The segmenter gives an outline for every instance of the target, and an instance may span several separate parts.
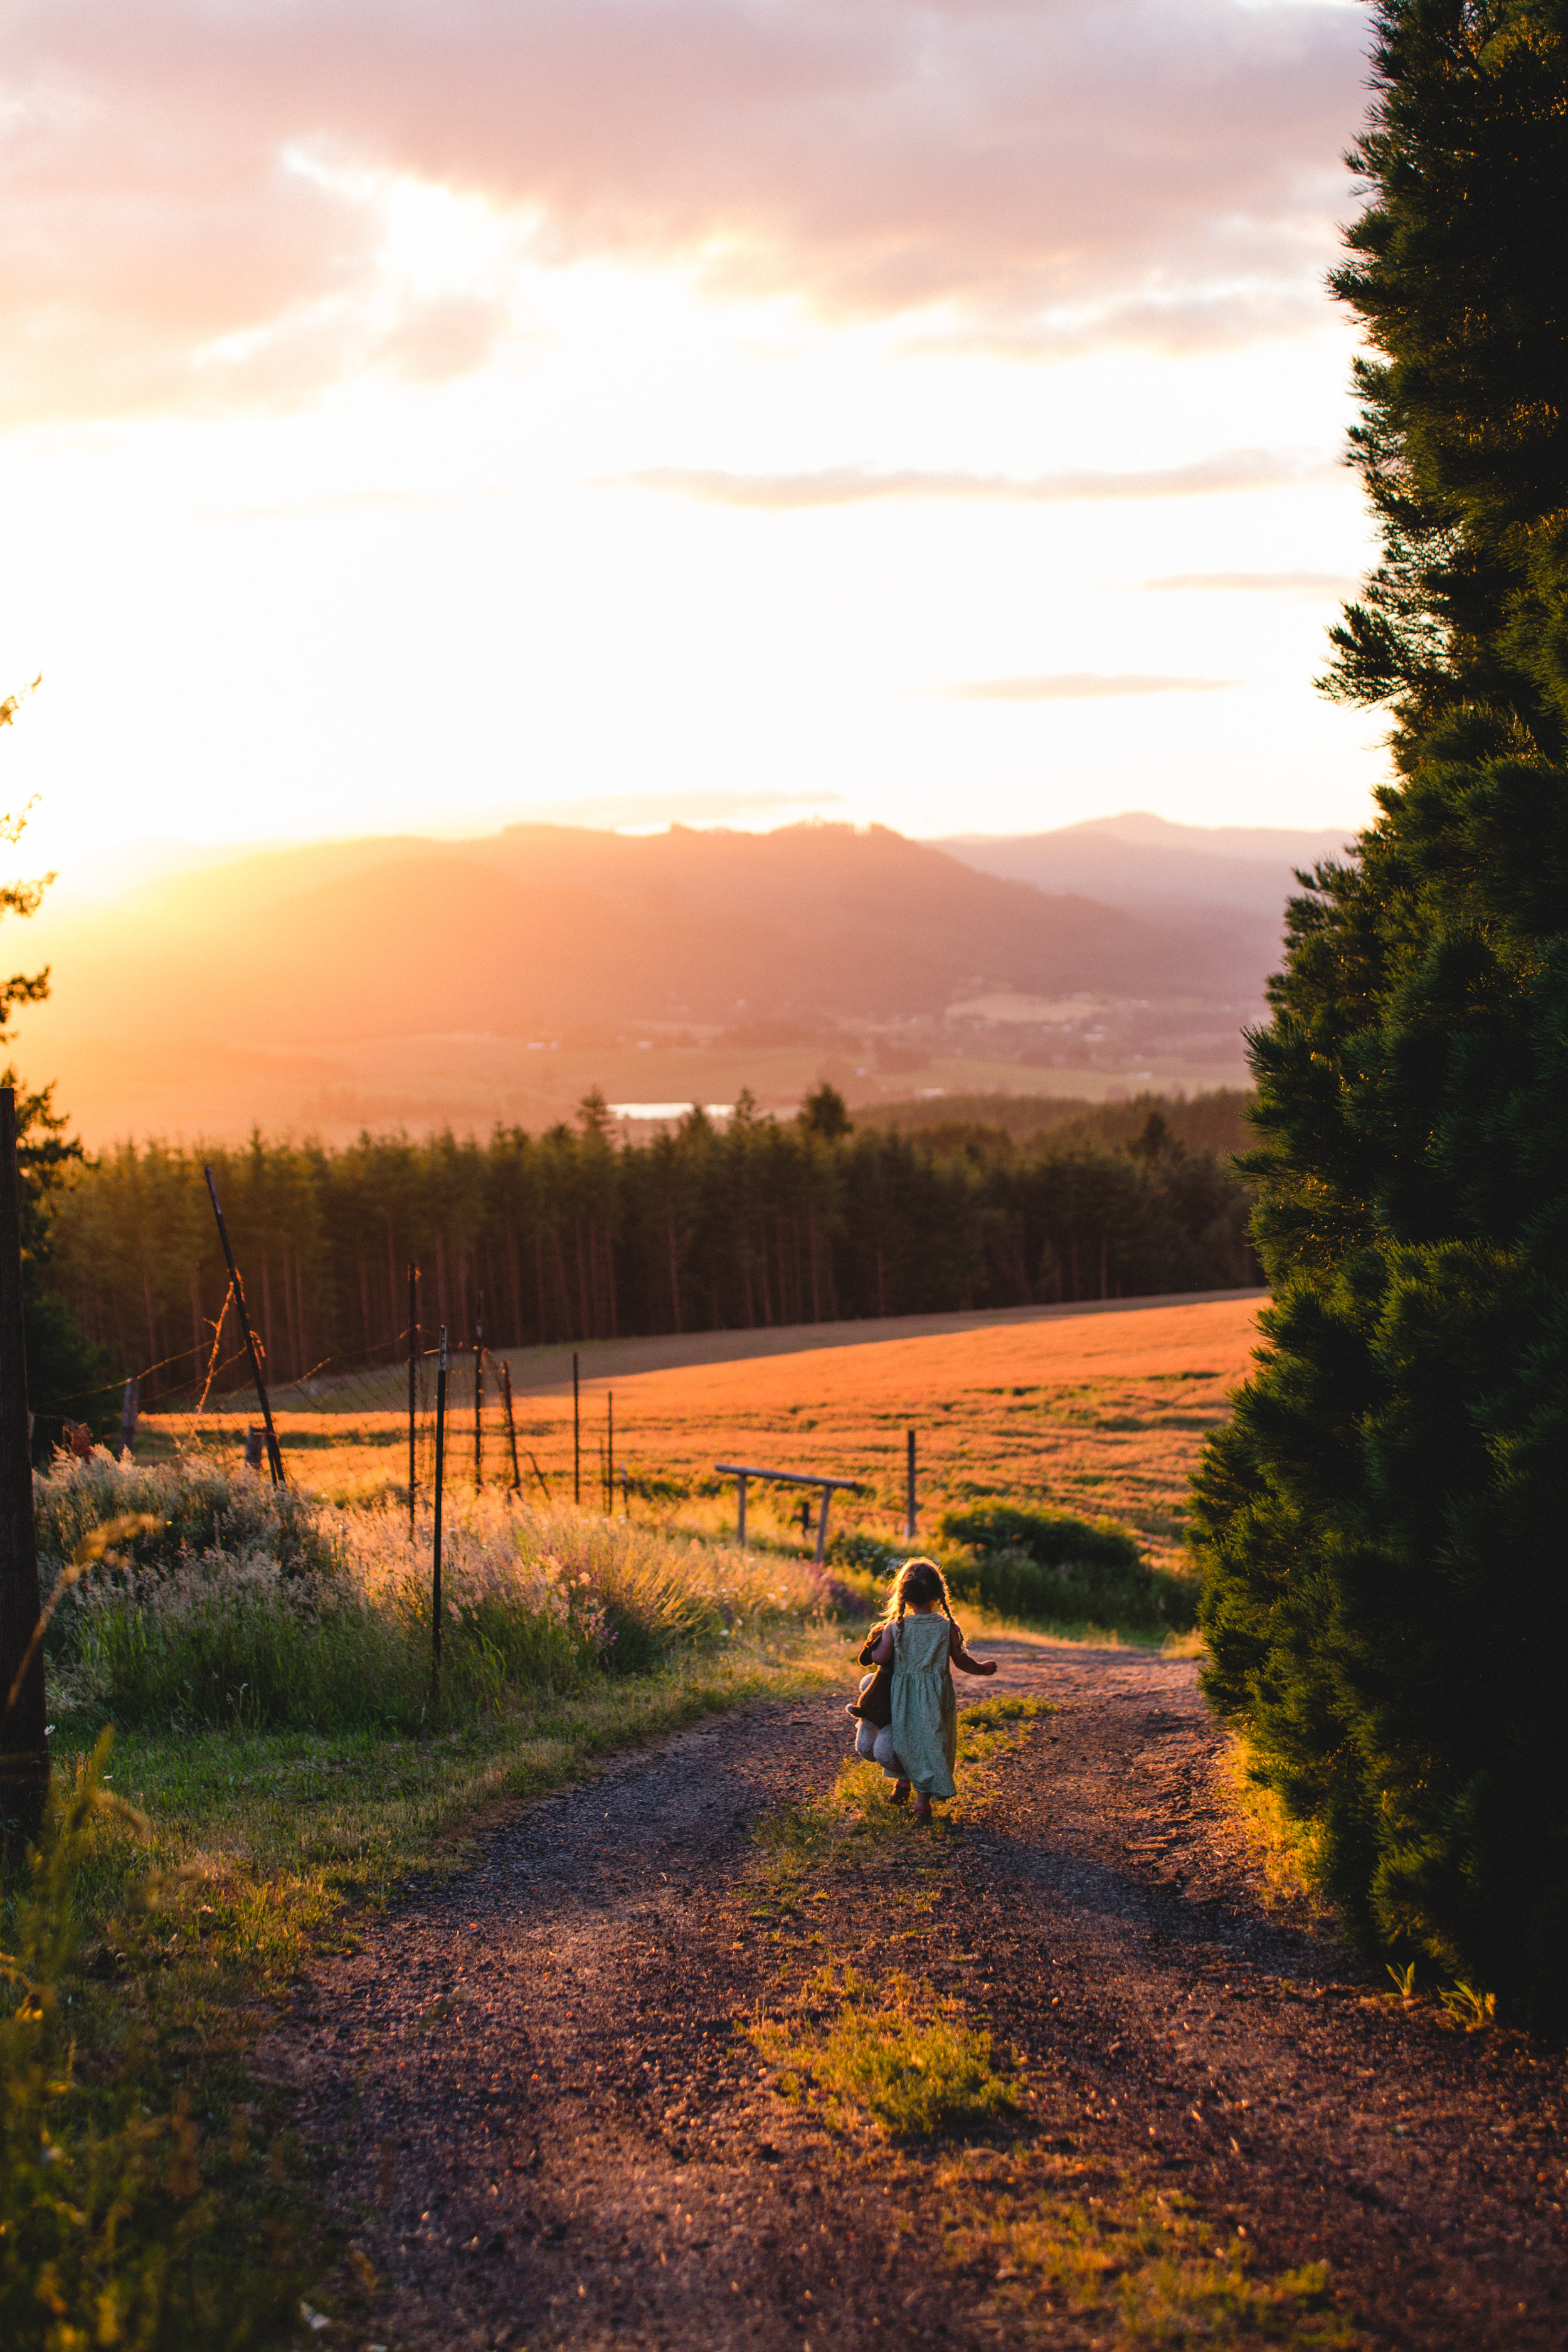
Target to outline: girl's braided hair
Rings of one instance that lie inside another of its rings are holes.
[[[929,1558],[921,1556],[908,1559],[900,1571],[894,1586],[892,1615],[901,1622],[910,1602],[938,1604],[950,1622],[953,1622],[945,1579],[938,1564]]]

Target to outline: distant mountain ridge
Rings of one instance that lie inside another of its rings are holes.
[[[763,834],[685,830],[633,837],[563,826],[520,825],[476,841],[374,838],[268,852],[153,882],[85,917],[37,923],[57,971],[55,1018],[100,1032],[133,1022],[180,1034],[310,1042],[418,1031],[507,1030],[638,1020],[711,1023],[789,1014],[832,1020],[936,1016],[954,999],[989,987],[1046,996],[1076,990],[1256,1001],[1267,962],[1268,929],[1242,919],[1219,931],[1180,913],[1135,913],[980,870],[967,859],[882,828],[812,823]]]
[[[1045,892],[1074,892],[1122,909],[1152,913],[1205,907],[1279,919],[1294,884],[1294,871],[1342,856],[1354,827],[1314,831],[1261,827],[1202,827],[1175,824],[1149,813],[1132,812],[1031,835],[950,836],[935,844],[975,868],[999,877],[1030,882]]]

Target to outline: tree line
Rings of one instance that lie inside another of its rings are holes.
[[[106,1376],[142,1373],[144,1400],[189,1387],[205,1364],[227,1286],[203,1171],[210,1163],[272,1377],[291,1381],[327,1362],[363,1360],[395,1345],[408,1326],[406,1264],[421,1267],[421,1321],[468,1340],[479,1316],[491,1348],[1242,1286],[1258,1278],[1247,1237],[1247,1195],[1226,1159],[1183,1146],[1154,1107],[1129,1144],[1114,1148],[1082,1129],[1016,1143],[1004,1133],[970,1126],[946,1149],[895,1131],[857,1130],[832,1088],[822,1087],[793,1120],[762,1117],[745,1098],[722,1129],[694,1108],[672,1132],[642,1145],[621,1143],[601,1097],[587,1097],[575,1121],[537,1136],[499,1126],[489,1139],[368,1136],[343,1149],[253,1138],[244,1149],[199,1152],[161,1143],[124,1144],[81,1160],[52,1197],[47,1280],[99,1350]]]

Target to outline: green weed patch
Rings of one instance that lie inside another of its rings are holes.
[[[933,2182],[944,2253],[957,2267],[989,2271],[998,2282],[993,2307],[1018,2342],[1048,2336],[1056,2314],[1099,2317],[1114,2325],[1119,2347],[1286,2344],[1300,2352],[1347,2352],[1365,2339],[1331,2301],[1328,2271],[1321,2263],[1271,2274],[1259,2263],[1246,2239],[1198,2214],[1190,2200],[1177,2193],[1141,2191],[1107,2180],[1090,2183],[1080,2162],[1037,2147],[1012,2145],[1005,2151],[968,2147],[937,2169]]]
[[[899,1973],[878,1992],[851,1968],[837,1980],[829,1968],[809,1991],[833,2011],[817,2031],[802,2033],[771,2022],[755,2025],[751,2036],[763,2057],[777,2070],[778,2093],[840,2125],[864,2117],[899,2137],[951,2136],[979,2131],[1014,2109],[1015,2089],[994,2066],[990,2035],[964,2027],[955,2005]]]

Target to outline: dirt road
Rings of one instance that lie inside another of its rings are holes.
[[[1562,2059],[1499,2032],[1456,2033],[1428,2006],[1402,2011],[1307,1917],[1267,1914],[1256,1868],[1213,1784],[1222,1747],[1201,1706],[1192,1664],[1011,1641],[989,1644],[1005,1671],[963,1696],[1033,1691],[1056,1705],[995,1767],[994,1793],[973,1826],[942,1832],[942,1873],[916,1915],[900,1898],[904,1865],[823,1881],[800,1913],[758,1922],[752,1826],[772,1809],[828,1789],[847,1749],[842,1696],[758,1708],[620,1760],[603,1777],[491,1822],[461,1876],[411,1892],[353,1957],[317,1967],[266,2048],[353,2251],[343,2264],[331,2342],[416,2347],[809,2346],[1142,2343],[1133,2304],[1064,2293],[1010,2248],[1036,2243],[1000,2204],[953,2235],[952,2149],[890,2147],[876,2131],[830,2130],[781,2096],[745,2025],[789,2008],[824,1959],[852,1959],[871,1980],[910,1969],[990,2032],[1028,2090],[967,2197],[1018,2200],[1036,2178],[1203,2219],[1264,2276],[1320,2261],[1331,2266],[1326,2314],[1347,2344],[1559,2352],[1568,2338]],[[1272,2341],[1336,2341],[1292,2320]]]

